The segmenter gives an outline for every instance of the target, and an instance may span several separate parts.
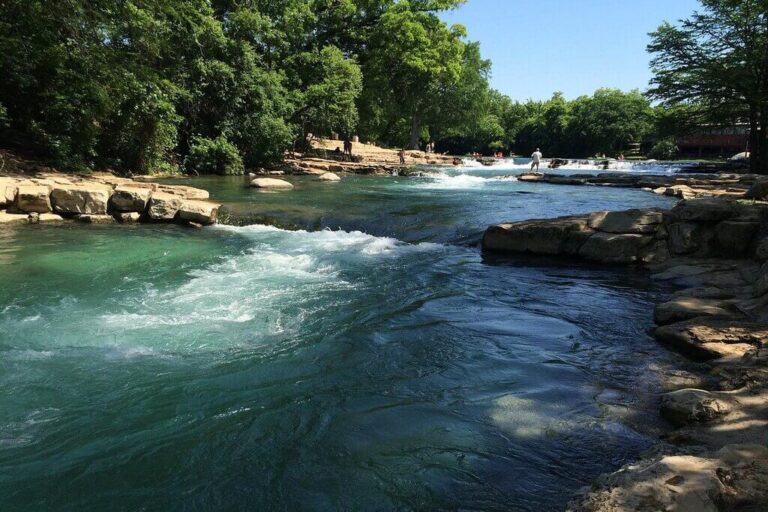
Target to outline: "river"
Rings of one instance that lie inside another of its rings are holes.
[[[660,369],[680,365],[679,357],[659,348],[650,336],[653,300],[663,293],[640,271],[482,255],[477,243],[484,227],[495,222],[615,209],[670,205],[673,200],[638,190],[522,183],[501,177],[513,169],[504,165],[492,168],[448,169],[436,177],[347,177],[340,183],[320,183],[309,177],[290,178],[297,188],[286,192],[260,192],[246,188],[243,177],[188,180],[225,204],[230,224],[197,230],[175,226],[30,226],[0,229],[0,510],[550,510],[562,508],[573,493],[602,473],[615,469],[655,443]]]

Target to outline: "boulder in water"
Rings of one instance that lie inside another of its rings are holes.
[[[219,205],[205,201],[197,200],[185,200],[179,209],[178,214],[178,218],[183,221],[205,225],[214,224],[217,219]]]
[[[265,189],[290,189],[294,188],[293,184],[287,181],[273,178],[256,178],[250,182],[250,187],[254,188]]]
[[[330,172],[318,176],[317,180],[322,181],[331,182],[335,182],[342,181],[340,177],[334,173]]]

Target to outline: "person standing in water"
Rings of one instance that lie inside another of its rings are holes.
[[[539,148],[536,148],[536,150],[531,156],[532,160],[531,165],[531,170],[533,170],[535,166],[537,172],[539,171],[540,163],[543,155],[542,154]]]

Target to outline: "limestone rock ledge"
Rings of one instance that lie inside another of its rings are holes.
[[[108,175],[68,176],[57,174],[44,175],[32,177],[0,177],[0,225],[13,224],[60,222],[67,220],[77,220],[88,223],[174,222],[188,224],[212,224],[216,222],[220,205],[208,201],[209,195],[207,191],[192,187],[152,183],[144,178],[135,180]]]
[[[653,512],[671,510],[683,512],[715,512],[723,510],[765,510],[760,507],[768,502],[768,448],[758,444],[735,444],[725,446],[717,451],[692,454],[672,455],[660,455],[636,464],[627,465],[619,471],[596,482],[592,489],[571,502],[566,510],[570,512]]]

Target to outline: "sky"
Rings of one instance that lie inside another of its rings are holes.
[[[441,16],[449,24],[460,23],[468,29],[469,40],[480,41],[482,56],[493,61],[491,86],[517,100],[546,99],[559,90],[569,99],[593,92],[600,87],[646,90],[651,76],[649,67],[650,57],[646,50],[649,39],[648,34],[665,21],[673,22],[687,17],[700,7],[698,0],[469,0],[466,4]]]

